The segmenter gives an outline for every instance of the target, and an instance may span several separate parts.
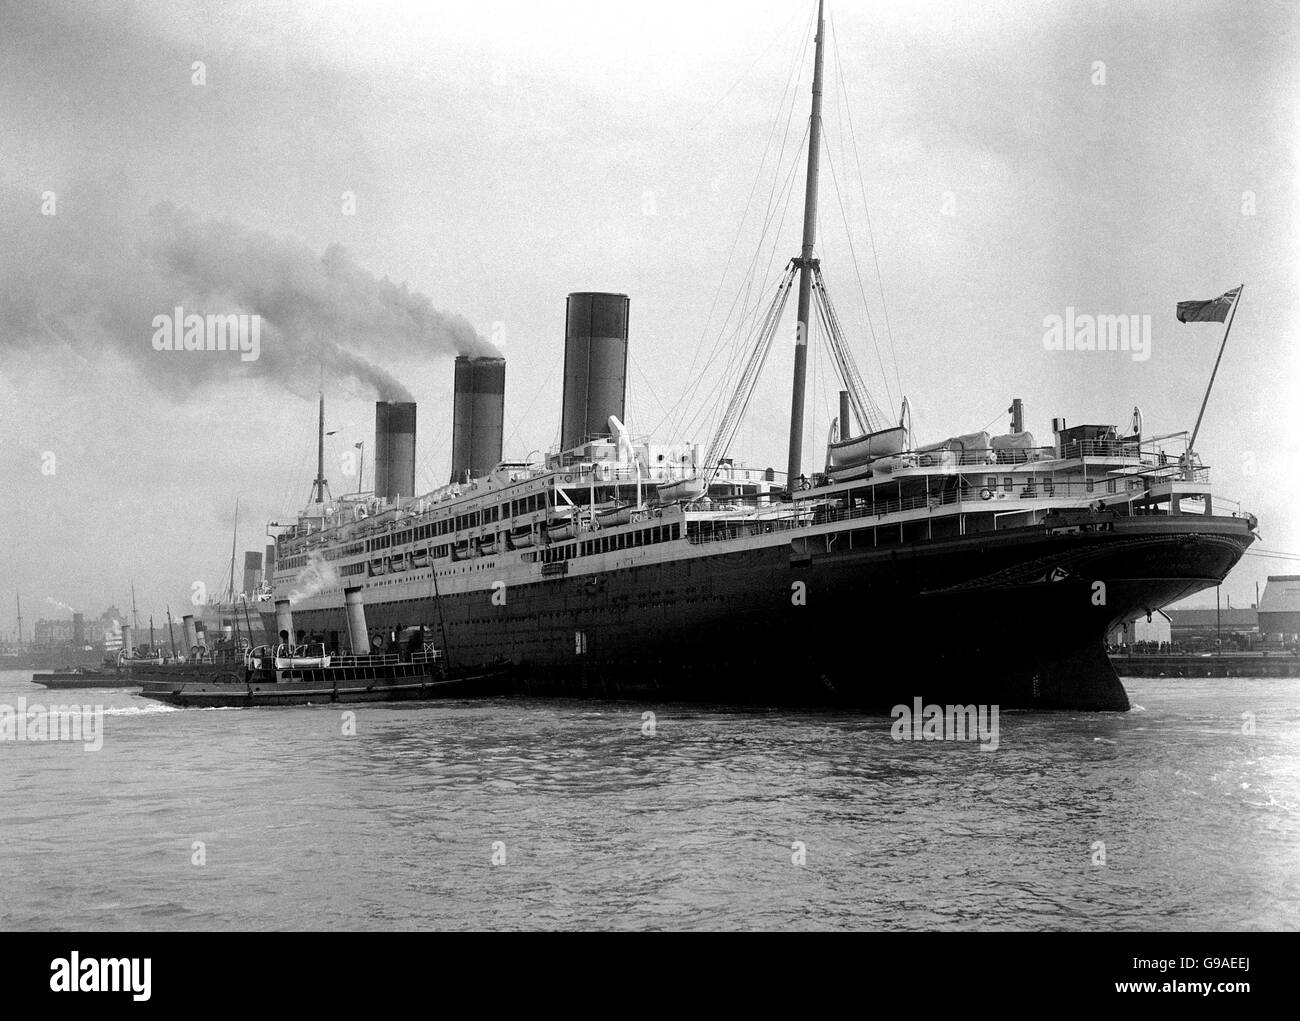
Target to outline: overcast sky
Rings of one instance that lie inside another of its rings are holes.
[[[241,499],[239,549],[261,549],[266,521],[290,514],[307,499],[314,470],[315,391],[327,399],[327,474],[335,491],[352,488],[339,456],[372,434],[375,395],[405,389],[419,402],[419,489],[443,483],[448,471],[452,356],[494,344],[507,358],[506,457],[522,457],[558,442],[564,299],[571,290],[613,290],[631,295],[629,428],[660,442],[709,441],[737,340],[722,325],[738,293],[751,304],[799,245],[800,184],[783,197],[807,118],[812,2],[318,3],[0,3],[0,590],[0,632],[11,633],[15,591],[30,623],[60,602],[94,614],[136,589],[142,614],[181,606],[197,580],[223,588],[237,497]],[[870,388],[886,409],[908,394],[920,442],[1004,424],[1011,397],[1025,399],[1028,427],[1047,444],[1050,418],[1125,425],[1140,404],[1148,435],[1192,428],[1223,327],[1176,323],[1176,301],[1214,297],[1244,281],[1246,289],[1198,444],[1222,492],[1259,514],[1265,548],[1300,552],[1300,377],[1297,177],[1300,11],[1292,2],[906,3],[833,3],[819,256]],[[269,322],[260,357],[152,350],[153,315],[190,311],[262,312]],[[1151,316],[1151,355],[1046,351],[1044,319],[1067,311]],[[753,464],[784,467],[792,344],[778,345],[733,454]],[[819,464],[837,387],[813,354],[805,464]],[[1248,557],[1224,586],[1236,606],[1253,602],[1255,581],[1300,565]],[[759,230],[775,182],[772,224]]]

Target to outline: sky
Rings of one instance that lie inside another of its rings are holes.
[[[582,289],[631,296],[628,427],[655,442],[708,442],[748,336],[740,310],[759,312],[785,260],[798,254],[810,64],[811,2],[505,3],[22,3],[0,0],[0,525],[0,635],[13,633],[13,595],[21,592],[26,620],[128,604],[133,583],[142,616],[185,604],[196,584],[224,588],[235,526],[239,551],[263,548],[267,521],[288,519],[307,499],[315,469],[316,393],[327,401],[326,475],[336,493],[358,487],[344,455],[372,436],[377,397],[418,400],[417,490],[434,489],[449,473],[452,360],[458,351],[507,357],[506,457],[520,459],[558,443],[565,295]],[[1271,2],[830,2],[818,256],[870,391],[889,417],[907,394],[919,443],[1005,424],[1011,397],[1025,400],[1027,427],[1048,444],[1051,419],[1125,425],[1140,405],[1147,435],[1192,429],[1223,331],[1218,324],[1178,324],[1173,306],[1246,285],[1196,446],[1220,493],[1260,517],[1261,548],[1300,554],[1300,333],[1297,182],[1300,7]],[[732,454],[753,465],[785,467],[793,343],[776,345]],[[263,315],[258,359],[235,352],[155,351],[155,319],[184,310]],[[1047,350],[1046,322],[1067,314],[1150,316],[1150,354]],[[804,463],[819,464],[838,389],[817,347],[812,348]],[[1222,589],[1234,606],[1250,604],[1267,573],[1300,573],[1300,562],[1247,556]]]

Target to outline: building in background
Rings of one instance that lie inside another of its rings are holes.
[[[74,625],[71,619],[51,619],[41,618],[35,622],[33,634],[33,644],[40,646],[69,643],[73,642],[74,632]]]
[[[1284,641],[1293,641],[1300,637],[1300,575],[1283,575],[1279,576],[1269,576],[1258,609],[1259,629],[1264,635]]]
[[[1258,643],[1260,635],[1257,608],[1245,608],[1223,607],[1219,609],[1169,609],[1172,642],[1177,647],[1190,650],[1211,649],[1216,648],[1216,641],[1221,638],[1223,649],[1250,649]]]

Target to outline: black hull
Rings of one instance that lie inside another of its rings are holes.
[[[66,675],[52,674],[35,674],[32,681],[47,688],[56,690],[77,689],[102,689],[138,686],[139,682],[133,681],[128,677],[114,673]]]
[[[506,671],[500,668],[470,675],[445,678],[425,668],[404,667],[381,670],[332,669],[300,671],[297,677],[288,680],[246,675],[241,679],[229,674],[225,678],[185,683],[156,680],[144,684],[142,695],[179,707],[231,708],[349,704],[409,701],[487,696],[507,693]]]
[[[562,575],[509,586],[503,606],[486,591],[366,606],[370,626],[428,624],[454,668],[471,669],[503,658],[515,666],[514,692],[524,694],[771,704],[839,705],[880,711],[915,699],[1055,710],[1127,710],[1130,702],[1104,651],[1104,636],[1118,622],[1168,604],[1221,581],[1254,538],[1245,519],[1192,516],[1119,518],[1077,530],[1033,527],[876,548],[848,549],[847,535],[799,535],[789,543],[761,548],[719,542],[711,555],[582,575]],[[342,607],[336,610],[293,610],[296,629],[346,636]]]

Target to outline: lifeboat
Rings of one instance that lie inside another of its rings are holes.
[[[838,469],[849,469],[864,465],[874,459],[898,455],[907,449],[907,429],[902,425],[835,442],[828,444],[828,465],[832,473]]]
[[[578,530],[576,521],[571,518],[570,519],[547,526],[547,536],[550,541],[560,541],[575,538]]]
[[[673,482],[658,484],[657,489],[660,499],[666,502],[689,501],[703,496],[707,490],[707,484],[704,479],[697,477],[693,477],[671,481]]]
[[[922,467],[954,467],[960,464],[987,464],[996,462],[996,453],[991,449],[989,433],[980,432],[956,437],[918,449],[919,462]]]
[[[318,645],[288,647],[282,644],[275,647],[274,666],[277,670],[319,669],[330,667],[331,656],[325,653],[324,646]]]
[[[600,527],[609,528],[621,525],[630,524],[632,520],[633,510],[630,506],[622,506],[599,512],[598,519]]]

